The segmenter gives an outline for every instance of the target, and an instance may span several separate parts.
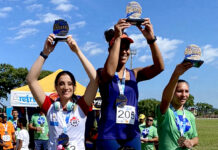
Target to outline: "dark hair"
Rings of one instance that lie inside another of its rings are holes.
[[[55,79],[55,86],[59,85],[58,84],[58,81],[61,76],[66,74],[67,76],[68,74],[71,79],[74,86],[76,86],[76,81],[74,76],[71,72],[67,71],[62,71],[58,73]],[[73,102],[77,102],[77,97],[73,92],[72,98]]]
[[[16,110],[18,109],[13,109],[12,112],[15,111],[19,112]]]
[[[27,122],[26,118],[22,117],[18,119],[18,122],[22,124],[24,128],[25,126],[26,128]]]
[[[106,30],[104,33],[105,38],[108,43],[110,43],[110,42],[114,36],[114,32],[115,33],[113,29],[109,29],[110,30]]]
[[[114,36],[115,34],[115,33],[114,29],[108,29],[110,30],[106,30],[104,33],[105,38],[109,45],[110,48],[110,42]],[[129,35],[125,32],[122,33],[125,34],[128,36]]]
[[[183,82],[186,83],[189,87],[189,84],[186,80],[180,79],[179,79],[177,83],[181,83]]]
[[[154,119],[153,115],[150,115],[146,116],[146,119],[150,117]]]
[[[61,76],[65,74],[70,76],[71,79],[74,86],[76,86],[76,82],[74,77],[72,73],[68,71],[62,71],[58,73],[55,79],[55,86],[59,85],[58,84],[58,80]]]

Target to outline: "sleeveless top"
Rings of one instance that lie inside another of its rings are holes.
[[[99,85],[100,92],[102,99],[101,114],[101,118],[99,122],[98,133],[98,139],[130,139],[136,137],[140,137],[140,133],[138,121],[138,88],[135,76],[133,71],[128,69],[126,70],[130,72],[130,80],[126,80],[125,83],[125,89],[124,94],[127,98],[128,100],[126,105],[132,106],[135,107],[135,119],[134,124],[117,124],[116,121],[116,99],[119,95],[120,94],[118,86],[117,78],[114,76],[111,81]],[[99,68],[98,73],[101,72]],[[100,78],[101,80],[101,75]]]

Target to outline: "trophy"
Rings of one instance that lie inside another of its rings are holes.
[[[138,2],[132,1],[133,2],[129,2],[127,5],[126,10],[127,17],[126,15],[127,20],[126,21],[131,23],[133,25],[140,25],[143,21],[144,23],[144,19],[140,18],[142,11],[142,9]]]
[[[185,50],[185,57],[183,62],[190,62],[194,65],[192,66],[195,67],[199,68],[204,62],[203,60],[200,60],[201,55],[201,51],[200,47],[199,47],[196,45],[192,44],[188,46]]]
[[[57,19],[59,20],[55,20],[53,27],[53,32],[55,35],[55,39],[53,39],[57,42],[58,41],[66,41],[68,32],[69,31],[69,27],[67,22],[66,21],[62,19]]]

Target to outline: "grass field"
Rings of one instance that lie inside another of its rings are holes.
[[[199,139],[199,143],[198,146],[195,147],[194,150],[218,150],[218,119],[196,119],[196,123],[198,134]]]

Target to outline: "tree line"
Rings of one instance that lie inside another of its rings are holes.
[[[20,67],[21,68],[14,68],[12,65],[8,64],[0,64],[0,97],[1,101],[2,99],[6,100],[8,99],[8,95],[12,89],[26,85],[26,81],[25,79],[27,75],[29,69]],[[185,105],[186,109],[190,109],[193,108],[197,110],[197,115],[200,116],[204,116],[214,114],[214,115],[218,115],[218,109],[214,108],[212,104],[197,102],[199,103],[194,104],[194,96],[190,94],[190,96]],[[143,113],[147,116],[150,115],[155,116],[155,111],[157,107],[160,103],[160,101],[153,98],[149,99],[144,99],[139,101],[138,104],[138,108],[139,114]],[[39,77],[39,80],[54,72],[46,70],[42,70]]]
[[[7,100],[8,99],[8,95],[12,89],[20,87],[26,85],[26,79],[25,81],[28,71],[28,69],[26,68],[21,68],[23,67],[18,68],[14,68],[12,65],[8,64],[0,64],[0,97],[1,101],[3,99]],[[43,70],[42,70],[40,74],[39,79],[41,79],[48,75],[52,73],[51,71]]]

